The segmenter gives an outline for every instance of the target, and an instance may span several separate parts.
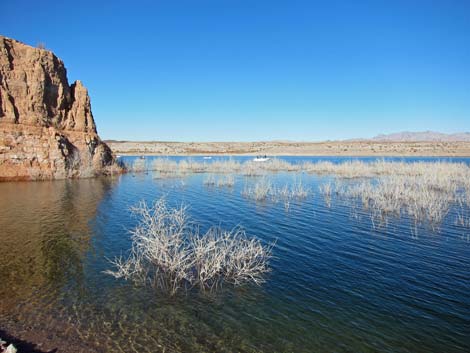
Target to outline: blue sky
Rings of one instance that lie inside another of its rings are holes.
[[[185,141],[318,140],[364,137],[405,130],[432,130],[454,132],[470,130],[470,1],[394,0],[347,1],[203,0],[181,1],[2,1],[0,15],[0,33],[32,45],[42,42],[65,62],[70,82],[81,79],[90,91],[93,111],[100,135],[106,139]]]

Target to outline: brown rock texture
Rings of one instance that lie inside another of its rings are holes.
[[[0,181],[11,180],[34,180],[57,179],[80,177],[88,177],[122,171],[117,165],[110,149],[98,136],[91,109],[90,100],[87,90],[79,80],[69,86],[64,63],[50,51],[29,46],[4,36],[0,36]]]

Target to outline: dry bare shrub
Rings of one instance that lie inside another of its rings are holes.
[[[267,200],[270,195],[272,194],[273,186],[272,182],[268,178],[264,177],[255,182],[254,186],[247,186],[246,184],[244,190],[242,191],[242,195],[248,198],[258,201],[262,201]]]
[[[226,282],[238,285],[250,282],[259,284],[264,281],[263,276],[269,271],[268,262],[271,256],[272,247],[263,245],[259,240],[248,238],[243,230],[239,228],[230,231],[226,231],[219,228],[212,228],[202,236],[189,219],[185,207],[173,209],[168,208],[164,199],[160,199],[150,208],[144,201],[131,210],[139,217],[139,223],[132,233],[132,247],[128,258],[119,257],[111,261],[115,269],[104,271],[114,277],[142,283],[147,283],[171,294],[197,286],[203,289],[213,289]]]
[[[322,195],[323,195],[325,203],[329,209],[331,207],[331,203],[332,189],[333,189],[331,181],[330,181],[319,186],[319,190]]]
[[[242,164],[234,159],[231,158],[227,160],[215,160],[206,164],[206,170],[210,172],[222,174],[225,173],[237,173],[241,171],[242,169]]]
[[[303,183],[301,179],[295,179],[294,182],[291,187],[290,191],[290,195],[292,199],[305,199],[311,192],[310,188],[306,187]]]
[[[263,275],[269,271],[267,264],[267,258],[271,256],[271,247],[264,247],[257,239],[248,239],[243,229],[237,228],[231,231],[226,231],[214,226],[203,237],[195,236],[191,237],[192,247],[194,254],[195,272],[198,276],[197,283],[204,289],[208,288],[212,289],[219,286],[224,282],[228,282],[236,285],[240,285],[249,282],[253,282],[259,285],[265,281]]]
[[[147,169],[146,160],[144,159],[139,158],[134,160],[130,169],[133,172],[142,172],[147,171]]]
[[[180,172],[187,173],[203,173],[207,171],[207,164],[195,161],[194,159],[190,158],[186,159],[184,159],[179,161],[178,166]]]
[[[155,158],[152,162],[152,167],[151,165],[152,170],[161,172],[162,173],[173,174],[177,173],[178,169],[178,165],[175,161],[171,160],[168,158]]]
[[[382,224],[387,222],[388,216],[399,217],[405,212],[415,223],[425,222],[434,230],[436,230],[447,214],[454,199],[456,190],[452,185],[447,185],[447,181],[436,183],[434,178],[429,178],[425,176],[405,176],[389,176],[373,180],[361,181],[348,186],[343,189],[342,194],[350,197],[360,199],[364,208],[370,210],[373,223],[379,222]]]
[[[302,200],[307,198],[311,194],[311,190],[303,184],[301,180],[294,179],[292,186],[287,184],[282,187],[273,187],[271,191],[271,199],[275,202],[283,201],[285,209],[287,212],[290,207],[291,202],[294,200]]]
[[[386,224],[389,217],[399,217],[405,213],[415,224],[424,223],[434,230],[438,229],[451,207],[455,206],[459,199],[470,198],[468,191],[470,183],[470,167],[463,163],[441,162],[415,162],[411,163],[399,162],[388,162],[383,159],[370,163],[354,161],[335,164],[328,162],[306,163],[302,166],[306,171],[321,174],[332,174],[336,176],[335,193],[350,198],[355,198],[361,201],[363,208],[369,210],[373,224]],[[324,185],[320,187],[320,191],[327,199],[331,192],[330,187]],[[350,179],[349,183],[340,185],[340,179],[346,180]],[[465,224],[465,220],[461,216],[459,224]]]
[[[415,162],[411,163],[379,160],[371,162],[365,162],[357,160],[348,161],[336,164],[329,161],[307,162],[300,164],[291,163],[285,160],[275,158],[261,163],[257,163],[250,160],[242,163],[233,159],[223,160],[216,160],[209,162],[198,162],[191,158],[183,159],[178,162],[167,158],[158,158],[153,161],[151,166],[147,167],[153,170],[168,173],[178,173],[182,174],[193,173],[206,173],[229,174],[237,173],[247,176],[264,176],[268,172],[290,171],[297,172],[304,171],[309,173],[334,175],[338,178],[350,179],[361,178],[373,178],[387,176],[424,177],[428,186],[448,192],[455,192],[457,185],[464,185],[467,189],[470,188],[470,167],[463,163],[443,162]],[[144,162],[134,162],[138,165],[127,169],[135,171],[146,171],[139,164]]]
[[[328,182],[321,185],[319,185],[319,189],[320,193],[326,197],[331,197],[332,193],[332,185],[331,181]]]
[[[470,167],[463,163],[443,162],[414,162],[410,163],[402,162],[386,161],[382,159],[373,162],[353,161],[349,161],[336,164],[329,162],[322,162],[314,163],[308,162],[303,164],[303,170],[311,173],[335,175],[339,177],[352,178],[386,176],[424,176],[430,180],[434,178],[435,182],[441,186],[451,186],[454,181],[463,181],[470,176]]]
[[[227,175],[225,176],[219,177],[216,183],[216,186],[219,187],[228,187],[230,188],[234,186],[235,184],[235,179],[233,175]]]
[[[216,178],[213,174],[208,174],[210,175],[205,176],[203,180],[203,184],[207,186],[226,187],[233,187],[235,183],[235,179],[233,175],[220,176]]]
[[[212,186],[216,185],[216,179],[214,175],[212,174],[208,174],[203,180],[203,184],[207,186]]]
[[[297,180],[296,177],[291,185],[287,184],[281,187],[275,186],[268,178],[264,177],[255,182],[252,186],[245,185],[242,195],[247,198],[257,201],[264,201],[269,200],[276,203],[279,202],[283,202],[286,210],[288,211],[293,200],[302,200],[307,198],[312,193],[310,188],[306,187],[303,183],[301,179]]]
[[[252,161],[249,161],[242,164],[241,174],[248,177],[256,177],[263,176],[267,173],[265,171],[261,169],[260,163],[256,163]]]
[[[261,168],[268,171],[300,171],[302,166],[298,165],[289,163],[288,161],[277,158],[272,158],[265,162],[259,163],[257,163],[259,166]]]

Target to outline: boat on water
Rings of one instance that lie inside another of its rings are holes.
[[[213,158],[210,156],[204,156],[203,159],[208,160]]]
[[[257,156],[252,160],[255,162],[264,162],[269,160],[270,158],[265,155],[263,156]]]

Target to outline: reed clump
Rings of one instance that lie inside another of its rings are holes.
[[[178,171],[178,163],[175,161],[168,158],[157,158],[152,161],[151,168],[153,171],[157,171],[161,173],[170,174],[176,174]]]
[[[402,161],[394,161],[378,160],[367,162],[356,160],[346,161],[339,163],[333,163],[329,161],[294,163],[278,158],[274,158],[264,162],[255,162],[251,160],[242,162],[233,159],[206,161],[202,162],[189,158],[177,161],[166,158],[157,158],[144,169],[145,161],[136,160],[129,170],[135,171],[152,170],[168,174],[175,173],[183,174],[192,173],[237,174],[248,176],[265,176],[267,172],[305,172],[322,175],[332,175],[336,177],[348,179],[361,178],[371,178],[383,176],[425,176],[429,179],[434,178],[435,183],[441,187],[446,185],[452,187],[455,182],[466,183],[466,187],[470,187],[470,168],[467,164],[441,161],[425,162],[421,161],[409,163]]]
[[[358,178],[384,176],[427,176],[428,178],[432,176],[441,181],[451,182],[457,180],[462,181],[470,176],[470,167],[463,163],[444,162],[440,161],[434,162],[414,162],[410,163],[394,161],[378,160],[371,162],[367,162],[354,160],[340,163],[334,163],[327,161],[322,161],[314,163],[308,161],[302,165],[302,170],[311,173],[332,175],[343,178]]]
[[[273,194],[274,187],[271,181],[267,177],[263,177],[250,186],[246,185],[243,191],[242,190],[242,195],[248,198],[252,199],[256,201],[263,201],[269,199],[267,198]]]
[[[343,195],[361,200],[363,207],[371,211],[373,221],[386,222],[389,216],[399,217],[404,214],[408,215],[416,224],[423,222],[427,224],[435,231],[448,213],[451,206],[455,201],[458,195],[458,184],[450,181],[445,178],[441,178],[428,173],[427,175],[415,176],[391,176],[370,180],[365,180],[345,186],[340,192]]]
[[[208,174],[208,175],[204,177],[203,182],[204,185],[209,186],[215,186],[219,188],[224,187],[232,188],[235,184],[235,179],[233,175],[223,175],[216,177],[216,176],[212,174]]]
[[[208,174],[203,180],[203,184],[207,186],[215,186],[217,181],[216,180],[215,176],[212,174]]]
[[[331,206],[332,195],[355,198],[361,201],[364,208],[370,210],[373,221],[382,223],[390,217],[408,216],[416,223],[428,223],[433,229],[437,229],[452,207],[456,205],[462,209],[456,223],[463,225],[468,224],[464,211],[470,208],[470,168],[467,164],[442,161],[421,162],[413,162],[377,160],[369,162],[354,160],[337,163],[326,161],[299,163],[293,163],[277,158],[262,162],[247,161],[241,162],[232,159],[207,162],[197,162],[190,159],[177,161],[161,158],[154,161],[151,168],[159,171],[161,175],[183,175],[194,172],[215,173],[222,175],[240,174],[249,177],[256,177],[255,182],[246,185],[242,192],[243,196],[258,201],[270,200],[281,201],[288,205],[291,200],[305,198],[311,192],[301,184],[291,186],[277,187],[268,179],[268,173],[279,172],[304,172],[322,175],[331,175],[336,178],[334,185],[330,182],[319,187],[320,193],[324,198],[327,205]],[[204,184],[208,185],[221,186],[230,186],[232,181],[231,177],[223,178],[206,177]],[[148,168],[143,161],[136,160],[130,171],[144,171]]]
[[[148,169],[145,159],[140,159],[140,158],[134,160],[129,170],[135,173],[144,172],[146,172]]]
[[[234,186],[235,184],[235,179],[233,175],[226,175],[221,177],[220,176],[217,180],[216,185],[218,187],[228,187],[230,188]]]
[[[319,190],[321,195],[323,195],[325,203],[329,209],[331,206],[331,200],[333,188],[331,181],[328,182],[320,185],[319,186]]]
[[[239,228],[229,231],[214,227],[204,234],[200,234],[197,227],[189,220],[186,207],[174,208],[168,208],[164,199],[160,199],[150,207],[143,201],[131,211],[140,218],[137,226],[132,232],[132,247],[128,258],[118,257],[111,261],[115,269],[104,271],[113,277],[151,285],[172,295],[181,290],[186,290],[197,287],[203,290],[212,290],[219,287],[224,283],[229,283],[236,286],[248,283],[260,284],[264,282],[264,275],[270,271],[268,264],[271,254],[272,246],[265,246],[258,240],[254,238],[248,238],[244,230]]]
[[[301,180],[294,179],[293,184],[285,184],[283,187],[275,186],[269,178],[263,177],[250,186],[246,184],[242,194],[245,197],[257,201],[261,201],[270,200],[274,202],[283,201],[288,210],[291,200],[302,200],[307,198],[312,192]]]

